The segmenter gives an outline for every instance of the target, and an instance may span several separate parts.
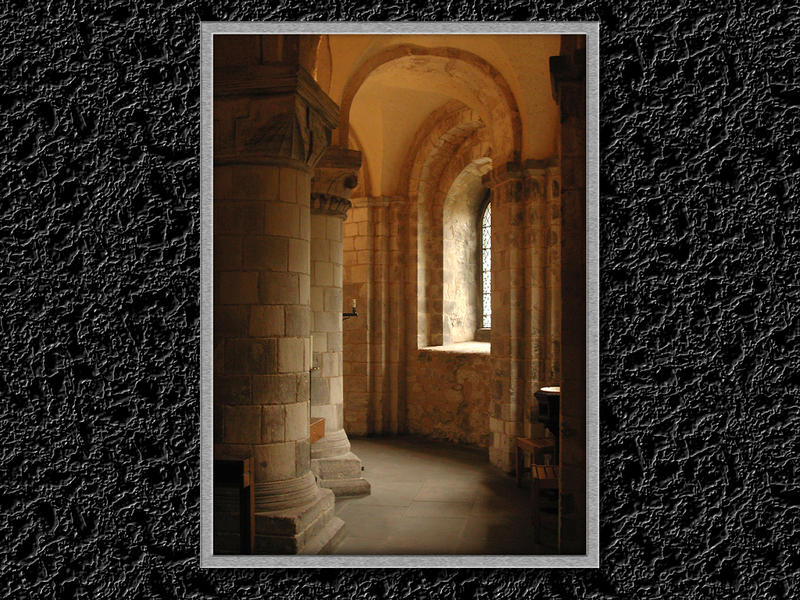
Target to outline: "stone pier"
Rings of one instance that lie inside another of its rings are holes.
[[[310,183],[314,166],[327,147],[331,129],[337,125],[338,109],[302,67],[255,54],[252,63],[215,70],[214,259],[214,415],[215,459],[253,456],[255,489],[255,553],[262,554],[322,553],[335,542],[344,523],[333,514],[333,492],[319,487],[311,469],[309,385],[311,362],[311,238]],[[215,538],[215,554],[226,551],[225,531]],[[216,499],[215,510],[224,511],[224,495]],[[222,39],[214,44],[236,43]]]

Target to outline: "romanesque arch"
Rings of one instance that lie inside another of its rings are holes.
[[[344,88],[340,105],[340,122],[337,133],[338,144],[343,146],[349,143],[350,129],[350,111],[357,92],[368,78],[389,72],[399,75],[404,74],[426,86],[438,80],[442,81],[478,113],[491,132],[493,144],[498,152],[499,161],[510,161],[520,157],[522,135],[519,109],[510,87],[498,70],[481,57],[461,49],[449,48],[427,48],[406,43],[386,49],[364,61],[351,76]]]

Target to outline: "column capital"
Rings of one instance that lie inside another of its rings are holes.
[[[542,194],[546,194],[547,181],[548,177],[552,177],[552,173],[557,167],[557,162],[553,157],[546,159],[527,159],[523,164],[524,177],[534,196],[538,196]]]
[[[544,176],[548,171],[557,167],[557,158],[548,158],[546,159],[528,159],[523,162],[523,170],[526,177],[531,177]]]
[[[360,152],[339,147],[329,147],[321,157],[315,168],[311,184],[312,196],[335,196],[347,201],[358,184],[358,173],[361,167],[362,160]],[[348,201],[346,211],[349,206]]]
[[[319,214],[337,216],[343,220],[346,218],[347,212],[352,206],[351,202],[345,198],[336,195],[317,193],[315,192],[311,194],[311,214]]]
[[[338,125],[339,108],[322,90],[308,73],[298,65],[270,64],[233,67],[215,72],[214,91],[214,150],[215,164],[277,164],[312,169],[330,144],[331,130]]]

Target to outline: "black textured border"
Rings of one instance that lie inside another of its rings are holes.
[[[561,2],[547,7],[519,1],[487,4],[443,2],[369,3],[161,2],[53,3],[9,1],[0,20],[0,452],[0,589],[3,597],[114,598],[720,598],[790,598],[799,594],[800,503],[796,463],[800,432],[800,348],[798,297],[800,114],[796,50],[800,45],[800,13],[789,3],[709,5],[698,2]],[[356,20],[599,20],[601,24],[601,569],[597,571],[313,571],[199,570],[198,535],[199,44],[199,20],[325,20]]]

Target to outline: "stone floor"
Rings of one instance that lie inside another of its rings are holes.
[[[530,491],[517,488],[514,478],[501,473],[489,463],[485,452],[412,437],[351,439],[352,449],[360,458],[364,467],[364,476],[372,485],[372,495],[355,498],[337,498],[335,513],[345,521],[345,535],[331,553],[348,555],[393,554],[496,554],[533,554]]]

